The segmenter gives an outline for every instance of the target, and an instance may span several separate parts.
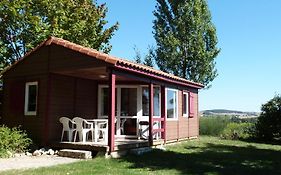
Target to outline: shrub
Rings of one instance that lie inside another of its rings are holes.
[[[201,117],[200,120],[200,125],[199,130],[201,135],[219,136],[226,126],[230,121],[230,117],[224,116],[211,116],[209,117]]]
[[[256,137],[262,140],[267,141],[281,140],[281,96],[277,95],[272,99],[265,104],[262,105],[260,117],[259,117],[255,127],[256,131]]]
[[[31,143],[31,139],[28,138],[26,132],[25,132],[21,130],[17,127],[11,128],[11,129],[5,126],[0,126],[0,157],[5,157],[9,156],[9,153],[19,153],[25,151],[27,148]]]
[[[221,138],[235,140],[242,139],[240,140],[250,139],[248,138],[252,137],[252,129],[254,126],[254,124],[252,123],[232,123],[234,122],[227,124],[226,128],[222,131],[221,136]]]

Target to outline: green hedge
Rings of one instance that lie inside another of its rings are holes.
[[[227,116],[210,116],[208,117],[200,117],[200,128],[199,126],[200,135],[221,136],[220,135],[224,129],[227,125],[227,124],[231,122],[231,118]]]
[[[221,138],[235,140],[241,140],[250,139],[248,138],[252,137],[252,131],[254,127],[254,124],[252,123],[232,123],[234,122],[227,124],[226,128],[222,131],[221,136]]]
[[[17,127],[11,128],[9,128],[5,126],[0,126],[0,157],[7,157],[11,154],[17,153],[24,152],[31,143],[32,142],[30,138],[28,138],[26,132],[25,132],[21,130]]]

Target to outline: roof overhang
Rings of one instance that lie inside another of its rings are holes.
[[[12,65],[4,70],[1,74],[3,75],[9,71],[9,70],[14,68],[18,64],[42,47],[52,45],[52,44],[64,47],[80,53],[105,62],[112,66],[114,68],[121,70],[125,70],[125,71],[134,73],[139,74],[163,81],[184,86],[188,86],[199,89],[204,88],[204,85],[181,78],[174,75],[163,72],[164,71],[157,70],[151,67],[136,63],[120,58],[115,57],[90,48],[85,47],[60,38],[53,37],[49,37],[49,38],[41,43],[36,47],[32,50],[26,54],[20,59]]]

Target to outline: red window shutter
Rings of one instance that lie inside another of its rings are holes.
[[[12,113],[14,115],[22,115],[24,111],[24,99],[25,87],[23,82],[19,81],[20,82],[15,82],[11,83],[11,85],[9,91],[9,105],[10,113]]]
[[[194,94],[191,92],[189,92],[189,116],[190,118],[194,117],[195,113],[194,112],[194,102],[195,104],[194,99]]]

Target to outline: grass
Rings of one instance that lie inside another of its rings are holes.
[[[156,150],[141,156],[128,156],[118,159],[107,159],[99,157],[92,160],[82,161],[70,164],[56,166],[52,167],[27,170],[21,170],[1,172],[0,174],[11,175],[17,174],[22,175],[32,175],[38,174],[42,175],[46,174],[59,175],[67,175],[77,174],[81,175],[92,174],[112,174],[116,175],[127,174],[170,174],[198,174],[203,175],[212,174],[216,175],[225,174],[281,174],[281,146],[275,145],[251,143],[240,141],[222,140],[218,138],[204,136],[197,140],[189,141],[179,144],[171,146],[168,146],[166,151]]]

